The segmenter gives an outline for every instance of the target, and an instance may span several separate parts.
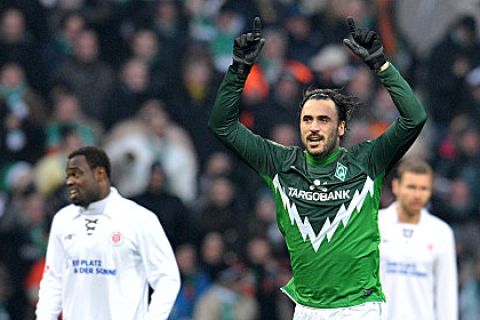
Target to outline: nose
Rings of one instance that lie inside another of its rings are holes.
[[[311,132],[316,133],[320,131],[320,127],[318,121],[312,121],[310,128],[310,130]]]
[[[71,186],[75,184],[75,179],[72,177],[67,177],[66,181],[66,185],[69,186]]]

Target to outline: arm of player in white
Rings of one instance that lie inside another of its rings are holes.
[[[154,291],[152,295],[146,319],[153,320],[160,320],[167,319],[175,302],[177,296],[180,289],[180,277],[178,268],[173,251],[164,231],[157,218],[153,214],[148,217],[147,223],[143,226],[142,231],[139,236],[141,240],[140,247],[140,252],[148,281]]]
[[[436,285],[435,292],[435,299],[436,313],[435,318],[439,320],[458,320],[458,294],[456,256],[454,235],[451,229],[447,229],[449,233],[445,234],[442,254],[440,254],[435,267],[435,280]]]
[[[62,309],[62,280],[64,257],[64,252],[62,243],[60,238],[60,234],[56,231],[61,229],[58,225],[58,221],[55,217],[52,223],[48,244],[46,258],[46,264],[42,279],[40,283],[39,297],[39,301],[36,308],[36,320],[57,320],[58,316]]]

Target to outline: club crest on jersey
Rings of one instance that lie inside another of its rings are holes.
[[[123,242],[123,235],[119,232],[113,232],[111,236],[111,241],[112,245],[117,246],[121,245]]]
[[[348,169],[347,168],[347,167],[339,162],[337,162],[337,165],[335,173],[335,177],[339,179],[340,181],[344,182],[346,178]]]

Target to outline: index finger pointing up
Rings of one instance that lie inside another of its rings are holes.
[[[346,19],[346,21],[350,31],[352,34],[355,33],[356,28],[354,18],[350,16],[349,15]]]
[[[255,36],[260,35],[261,30],[262,26],[261,20],[260,17],[255,17],[253,23],[253,32]]]

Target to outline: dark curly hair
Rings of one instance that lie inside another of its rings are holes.
[[[320,100],[331,99],[335,104],[337,112],[338,117],[338,121],[345,121],[345,128],[348,129],[348,123],[354,111],[361,105],[360,101],[358,97],[354,96],[345,95],[340,92],[341,89],[328,89],[310,88],[305,91],[301,102],[299,107],[298,116],[300,117],[303,108],[306,102],[310,100]]]
[[[104,167],[108,178],[111,179],[111,166],[109,158],[105,151],[97,147],[93,146],[84,146],[72,152],[68,155],[68,159],[72,159],[73,157],[80,156],[84,156],[90,168],[90,169],[94,169],[98,167]]]

